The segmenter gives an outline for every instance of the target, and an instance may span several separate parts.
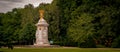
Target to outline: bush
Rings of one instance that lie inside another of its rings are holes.
[[[103,45],[96,45],[97,48],[105,48],[105,46]]]
[[[112,47],[115,48],[120,48],[120,35],[118,38],[114,39],[113,44],[112,42]]]
[[[93,37],[90,37],[83,42],[78,43],[78,47],[87,48],[96,48],[96,46],[95,41],[91,38]]]

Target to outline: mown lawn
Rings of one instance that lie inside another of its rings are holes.
[[[120,49],[118,48],[15,48],[12,50],[5,48],[0,48],[0,52],[120,52]]]

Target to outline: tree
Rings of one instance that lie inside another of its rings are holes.
[[[33,24],[29,23],[27,24],[23,27],[24,28],[20,30],[19,35],[19,36],[21,43],[29,45],[28,44],[30,45],[34,43],[33,42],[35,39],[35,26]]]
[[[68,36],[71,37],[73,41],[78,42],[78,46],[79,46],[79,44],[81,44],[81,43],[85,42],[85,43],[89,41],[89,38],[92,38],[92,40],[93,40],[93,36],[95,32],[94,25],[92,22],[94,20],[93,16],[89,14],[87,14],[85,13],[85,14],[81,14],[82,15],[76,16],[77,17],[77,19],[72,19],[70,24],[69,24],[69,28],[68,28]],[[90,44],[86,44],[86,46],[89,46]],[[95,46],[93,43],[94,43],[94,41],[92,41],[92,43],[91,44],[93,44]],[[81,47],[82,45],[80,45]],[[83,45],[85,47],[85,45]],[[90,42],[89,43],[90,43]],[[92,46],[91,46],[92,47]]]

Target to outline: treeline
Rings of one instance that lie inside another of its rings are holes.
[[[4,13],[0,13],[0,45],[12,44],[17,45],[32,45],[35,41],[35,35],[36,29],[35,24],[38,22],[39,18],[39,12],[37,12],[41,9],[45,10],[45,19],[49,24],[49,41],[53,41],[53,44],[55,44],[63,46],[67,46],[86,47],[88,48],[93,47],[108,47],[119,48],[120,46],[120,31],[119,33],[120,27],[120,1],[118,0],[52,0],[54,1],[50,4],[41,3],[38,7],[35,7],[31,4],[27,5],[23,8],[16,8],[14,9],[10,12]]]

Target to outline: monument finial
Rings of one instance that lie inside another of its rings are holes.
[[[40,19],[42,19],[44,16],[44,10],[39,10],[40,15]]]

